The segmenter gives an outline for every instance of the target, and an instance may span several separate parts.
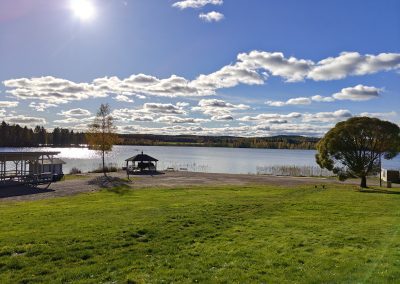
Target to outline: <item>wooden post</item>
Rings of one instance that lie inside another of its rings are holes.
[[[14,161],[15,167],[15,176],[19,182],[18,171],[18,167],[19,161]]]
[[[53,161],[54,159],[54,155],[51,155],[51,160],[50,158],[51,162],[51,180],[53,180],[54,172],[54,165]]]
[[[382,167],[381,158],[381,154],[380,152],[379,157],[380,172],[379,175],[380,183],[380,187],[382,187]]]
[[[126,161],[126,170],[128,179],[129,181],[129,161]]]
[[[40,178],[42,176],[43,172],[43,165],[44,155],[42,155],[41,158],[42,158],[41,161],[40,174]]]
[[[21,158],[20,173],[20,178],[21,180],[19,181],[23,181],[23,161],[24,163],[23,158],[23,154]]]

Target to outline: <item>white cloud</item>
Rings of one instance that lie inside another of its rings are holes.
[[[307,105],[311,104],[311,99],[309,98],[304,97],[300,97],[298,98],[294,98],[290,99],[285,102],[281,101],[267,101],[266,104],[270,106],[280,107],[288,105]]]
[[[40,102],[31,102],[29,105],[29,107],[34,109],[39,112],[43,112],[44,111],[48,108],[53,107],[57,107],[58,105],[56,104]]]
[[[364,101],[379,97],[379,95],[381,91],[381,89],[374,87],[364,86],[360,84],[354,87],[343,88],[340,93],[333,94],[333,98],[340,100],[341,100]]]
[[[176,2],[172,5],[173,7],[181,9],[194,8],[201,8],[209,4],[214,5],[221,5],[223,4],[223,0],[183,0],[185,1],[180,1]]]
[[[236,105],[226,102],[222,100],[214,99],[201,99],[198,104],[200,107],[209,108],[217,108],[236,109],[240,109],[242,110],[251,108],[247,105],[241,104]]]
[[[91,112],[89,110],[78,108],[74,109],[71,109],[67,111],[62,111],[59,115],[67,117],[86,117],[91,115]]]
[[[340,93],[336,93],[329,97],[325,97],[318,95],[313,96],[309,98],[307,97],[303,97],[293,98],[286,101],[272,101],[270,100],[266,102],[267,105],[277,107],[281,107],[289,105],[308,105],[312,103],[312,101],[319,102],[333,102],[336,100],[342,100],[363,101],[372,99],[377,98],[382,90],[378,88],[360,85],[353,87],[343,88]]]
[[[181,124],[185,123],[192,124],[206,122],[210,120],[196,118],[192,118],[184,117],[185,118],[174,116],[163,116],[155,120],[157,122],[164,123],[177,124]]]
[[[211,119],[211,120],[216,121],[227,121],[232,120],[234,119],[232,115],[230,114],[226,114],[220,113],[222,114],[217,114],[212,116]]]
[[[154,120],[154,116],[149,114],[145,114],[143,110],[131,109],[123,108],[125,109],[117,109],[113,110],[112,115],[116,121],[135,121],[146,122],[150,122]]]
[[[3,84],[8,88],[12,88],[12,90],[8,90],[7,92],[20,99],[33,99],[45,101],[51,104],[57,104],[66,103],[70,101],[92,98],[105,97],[105,93],[95,89],[93,85],[86,83],[76,83],[66,80],[57,78],[50,76],[46,77],[13,79],[4,81]]]
[[[266,101],[266,104],[270,106],[278,107],[282,107],[286,105],[286,102],[282,101],[274,101],[268,100],[270,101]]]
[[[362,116],[373,117],[383,119],[389,119],[390,117],[394,117],[398,114],[394,111],[390,111],[392,112],[372,112],[374,113],[368,112],[364,112],[359,114],[358,116]]]
[[[211,117],[212,120],[220,121],[227,120],[233,120],[232,112],[240,110],[246,110],[250,108],[248,105],[240,104],[236,105],[223,101],[225,100],[211,99],[203,99],[199,101],[197,108],[196,106],[191,109],[194,111],[199,111]]]
[[[303,115],[303,121],[306,122],[335,122],[348,119],[348,118],[352,117],[352,115],[350,111],[341,109],[333,112],[320,112],[312,114],[307,113]]]
[[[329,112],[307,113],[303,113],[293,112],[288,114],[270,113],[265,113],[259,114],[255,116],[245,116],[237,120],[242,121],[252,122],[251,121],[257,122],[261,122],[275,124],[285,124],[285,121],[290,122],[298,121],[307,122],[333,122],[343,120],[352,117],[351,111],[347,110],[336,110],[338,111]],[[300,122],[296,124],[301,124]]]
[[[20,124],[18,125],[33,127],[37,125],[44,125],[46,124],[46,120],[44,118],[27,116],[23,115],[14,115],[16,116],[11,116],[3,117],[3,120],[10,124]]]
[[[179,102],[175,104],[150,103],[145,103],[142,108],[132,109],[125,108],[123,109],[117,109],[113,110],[112,115],[115,120],[127,122],[127,121],[148,122],[156,121],[157,117],[159,118],[156,122],[162,122],[179,123],[177,122],[171,122],[173,117],[175,117],[178,115],[186,115],[187,113],[185,109],[189,104],[183,102]],[[163,119],[162,120],[161,116],[168,117]]]
[[[115,100],[121,102],[134,103],[134,100],[130,99],[128,96],[122,95],[116,95],[118,96],[114,97]]]
[[[362,55],[357,52],[343,52],[337,57],[330,57],[322,60],[317,63],[308,75],[307,77],[317,81],[324,80],[333,80],[342,79],[350,75],[363,75],[375,73],[381,71],[386,71],[400,68],[400,54],[396,53],[381,53],[377,55],[369,55],[371,54]]]
[[[14,108],[18,106],[19,104],[19,102],[17,101],[0,101],[0,108]]]
[[[85,126],[86,130],[89,122],[90,124],[92,121],[93,123],[94,117],[87,117],[83,118],[79,117],[65,117],[65,118],[57,120],[54,120],[53,123],[58,124],[70,124],[68,125],[77,124],[82,124],[86,123],[86,128]],[[75,126],[74,127],[75,129]]]
[[[214,95],[218,89],[235,87],[240,84],[249,85],[263,85],[270,75],[282,77],[286,82],[298,82],[306,79],[319,80],[332,80],[344,78],[350,75],[362,75],[400,68],[400,53],[383,53],[376,55],[361,55],[357,52],[343,53],[337,57],[324,59],[317,63],[310,60],[291,57],[286,57],[280,52],[252,51],[248,53],[240,53],[234,63],[224,66],[218,70],[209,74],[201,74],[196,79],[191,80],[175,75],[162,79],[150,75],[138,74],[122,79],[115,77],[98,78],[89,83],[77,83],[62,79],[49,76],[29,79],[25,78],[7,80],[2,83],[8,88],[6,92],[18,98],[44,101],[48,104],[59,104],[77,100],[104,97],[110,94],[121,95],[126,97],[133,96],[141,98],[146,96],[181,97],[198,97]],[[122,97],[118,98],[127,99]]]
[[[259,84],[263,84],[269,74],[284,78],[286,82],[296,82],[311,79],[316,81],[323,80],[333,80],[342,79],[351,75],[362,75],[400,68],[400,53],[383,53],[376,55],[361,55],[355,52],[349,53],[341,53],[340,57],[324,59],[317,63],[307,59],[300,59],[293,57],[285,57],[283,53],[279,52],[270,52],[254,50],[248,53],[240,53],[237,57],[236,63],[222,67],[221,69],[213,73],[206,75],[200,75],[197,79],[191,82],[196,86],[206,88],[213,90],[221,88],[233,87],[239,84],[245,84],[250,85]]]
[[[307,105],[311,104],[311,100],[308,98],[304,97],[300,97],[298,98],[294,98],[290,99],[285,103],[288,105]]]
[[[202,95],[214,95],[216,89],[227,88],[235,87],[240,84],[253,85],[262,85],[264,81],[263,77],[256,72],[258,71],[242,67],[238,65],[228,65],[213,73],[206,75],[203,74],[191,82],[190,85],[197,89],[202,90]]]
[[[117,77],[107,77],[95,79],[93,82],[93,86],[100,91],[108,93],[128,95],[132,95],[143,98],[143,95],[155,96],[172,97],[199,96],[209,95],[203,92],[203,90],[191,85],[187,79],[174,75],[165,79],[159,79],[153,76],[142,74],[134,75],[122,80]]]
[[[199,14],[199,18],[204,21],[207,22],[218,22],[224,19],[224,15],[221,13],[214,11],[210,11],[212,12],[204,13]]]
[[[186,104],[183,105],[179,103],[175,105],[171,104],[153,103],[146,103],[143,105],[143,109],[142,111],[151,113],[162,114],[186,114],[186,111],[183,109]]]
[[[245,116],[241,118],[240,118],[237,120],[244,121],[265,121],[284,120],[290,120],[297,119],[302,117],[302,114],[297,112],[293,112],[288,114],[268,113],[265,113],[259,114],[255,116]]]
[[[299,59],[292,57],[286,58],[282,52],[278,52],[252,51],[249,53],[242,53],[237,56],[238,64],[244,68],[248,68],[252,70],[257,70],[261,69],[266,71],[275,76],[283,77],[286,81],[291,82],[295,82],[304,80],[314,64],[311,60]]]
[[[318,95],[314,95],[316,96],[312,96],[311,99],[312,101],[321,102],[332,102],[336,100],[332,97],[326,97]]]
[[[190,104],[186,102],[179,102],[175,105],[178,107],[184,108],[189,106]]]

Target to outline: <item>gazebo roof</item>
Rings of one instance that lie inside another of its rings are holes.
[[[146,154],[143,154],[143,151],[142,153],[134,156],[125,160],[125,161],[130,162],[128,161],[139,162],[144,162],[142,161],[149,162],[157,162],[158,160]]]

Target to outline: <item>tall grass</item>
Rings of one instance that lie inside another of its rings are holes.
[[[308,177],[320,176],[323,177],[330,177],[335,175],[332,172],[322,168],[315,166],[301,166],[291,165],[293,166],[287,165],[276,165],[272,166],[257,166],[257,175],[266,175],[285,176]]]
[[[201,165],[194,162],[195,163],[180,163],[172,162],[170,163],[165,163],[165,165],[164,170],[171,169],[172,169],[175,171],[181,171],[200,172],[205,173],[209,171],[209,166],[205,165]]]
[[[115,163],[109,163],[105,165],[105,172],[117,172],[118,170],[118,165]],[[98,164],[100,165],[95,169],[89,172],[92,173],[103,173],[103,166],[102,164]]]

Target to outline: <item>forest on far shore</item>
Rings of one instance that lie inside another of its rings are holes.
[[[253,148],[280,149],[315,149],[316,144],[320,138],[299,136],[288,136],[284,135],[269,137],[252,137],[214,136],[178,135],[163,135],[141,134],[118,134],[118,145],[162,146],[186,146],[209,147]],[[10,125],[3,121],[0,126],[0,147],[35,147],[39,146],[62,147],[78,146],[86,144],[86,134],[82,132],[77,132],[64,128],[55,128],[51,131],[46,130],[43,126],[37,126],[33,129],[16,125]]]

